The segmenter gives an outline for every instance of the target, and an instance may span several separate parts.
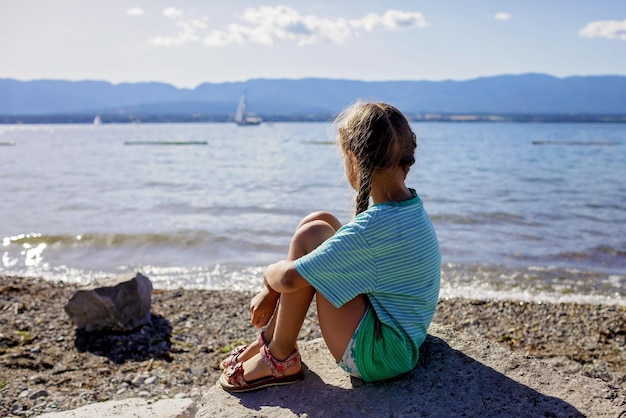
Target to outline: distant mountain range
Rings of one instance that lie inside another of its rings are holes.
[[[369,82],[362,81],[308,78],[304,79],[253,79],[245,82],[205,83],[193,89],[180,89],[168,84],[154,82],[113,84],[101,81],[74,81],[52,80],[19,81],[12,79],[0,79],[0,116],[82,115],[89,118],[96,114],[139,118],[143,115],[220,115],[224,118],[232,117],[241,94],[247,93],[249,111],[261,116],[281,116],[333,115],[358,98],[391,102],[407,114],[500,114],[626,115],[626,76],[579,76],[559,78],[543,74],[524,74],[485,77],[464,81],[391,81]]]

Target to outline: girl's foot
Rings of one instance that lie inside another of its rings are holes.
[[[244,363],[238,363],[233,367],[228,367],[220,377],[219,382],[224,389],[230,392],[243,392],[271,386],[291,384],[303,379],[304,377],[300,355],[297,349],[284,361],[278,361],[271,354],[267,346],[263,345],[260,350],[259,354],[254,356]],[[244,365],[249,371],[244,371]]]
[[[259,334],[259,335],[256,341],[248,345],[241,345],[233,349],[229,354],[227,358],[220,363],[220,367],[223,371],[229,367],[234,367],[238,363],[243,362],[247,360],[259,352],[260,348],[264,346],[268,345],[269,342],[265,340],[265,330]]]

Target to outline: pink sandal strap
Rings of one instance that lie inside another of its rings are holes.
[[[236,363],[235,365],[227,368],[223,373],[227,380],[229,384],[235,387],[239,387],[247,385],[247,383],[243,377],[244,372],[243,367],[243,363]]]
[[[221,368],[225,369],[229,367],[234,366],[238,363],[238,358],[248,347],[247,343],[236,347],[229,353],[228,357],[221,362]],[[260,347],[269,344],[265,340],[264,333],[265,335],[265,331],[262,331],[257,338],[257,343]]]
[[[284,376],[284,371],[293,365],[300,364],[300,355],[297,349],[284,361],[279,361],[274,358],[271,354],[267,346],[263,345],[260,351],[261,356],[265,363],[272,372],[272,375],[275,377],[280,378]]]

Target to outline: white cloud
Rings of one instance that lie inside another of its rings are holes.
[[[497,20],[504,21],[510,20],[512,17],[512,15],[506,12],[501,12],[494,15],[493,18]]]
[[[386,11],[383,15],[378,15],[374,13],[369,14],[360,19],[350,20],[349,22],[352,27],[370,31],[378,29],[389,30],[398,30],[406,28],[420,28],[428,25],[423,15],[419,12],[408,12],[390,9]]]
[[[163,15],[168,18],[173,19],[180,17],[183,15],[183,11],[174,7],[165,8],[162,12]]]
[[[589,22],[584,28],[580,30],[579,34],[581,37],[592,38],[619,39],[626,42],[626,20],[621,21],[613,20],[606,20],[604,21],[597,21]]]
[[[166,9],[162,12],[164,16],[172,20],[178,29],[178,33],[173,36],[156,36],[148,40],[149,44],[157,46],[180,46],[188,43],[200,41],[200,35],[197,33],[208,28],[205,17],[198,19],[183,17],[183,10],[182,10],[171,7]]]
[[[141,16],[145,14],[144,10],[139,7],[134,7],[132,8],[127,10],[126,13],[127,16]]]
[[[242,44],[253,43],[270,46],[279,41],[292,41],[301,46],[324,42],[341,43],[347,38],[359,35],[358,30],[368,32],[376,30],[384,30],[389,31],[424,27],[429,24],[420,12],[409,12],[394,10],[388,10],[382,15],[371,13],[359,19],[331,18],[324,18],[312,15],[302,15],[296,10],[287,6],[262,6],[257,8],[250,8],[246,9],[240,19],[243,23],[232,23],[224,30],[214,30],[203,40],[207,46],[217,47],[232,44]]]

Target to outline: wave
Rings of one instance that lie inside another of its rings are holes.
[[[501,212],[480,212],[482,213],[459,214],[441,214],[431,215],[432,223],[449,224],[460,224],[464,225],[481,224],[512,224],[526,226],[541,226],[542,224],[535,221],[531,221],[520,215],[512,214]]]
[[[440,297],[447,298],[496,299],[543,302],[566,302],[626,305],[626,274],[613,274],[554,266],[539,266],[517,267],[489,264],[464,264],[446,263],[442,269],[442,283]]]
[[[513,258],[526,264],[538,263],[542,265],[573,266],[584,266],[590,269],[602,271],[626,272],[626,251],[621,248],[617,248],[607,245],[602,245],[579,251],[566,251],[552,254],[534,255],[516,253]]]
[[[622,271],[626,271],[626,251],[609,246],[603,245],[588,249],[584,251],[574,252],[565,252],[557,254],[552,257],[555,261],[562,261],[567,262],[574,261],[602,265],[608,268],[614,267]]]
[[[98,248],[155,245],[182,247],[192,247],[209,240],[221,241],[226,237],[216,236],[206,231],[184,230],[167,233],[98,233],[47,235],[39,233],[30,233],[4,237],[2,241],[4,247],[16,245],[26,248],[42,245],[53,247],[89,247]]]

